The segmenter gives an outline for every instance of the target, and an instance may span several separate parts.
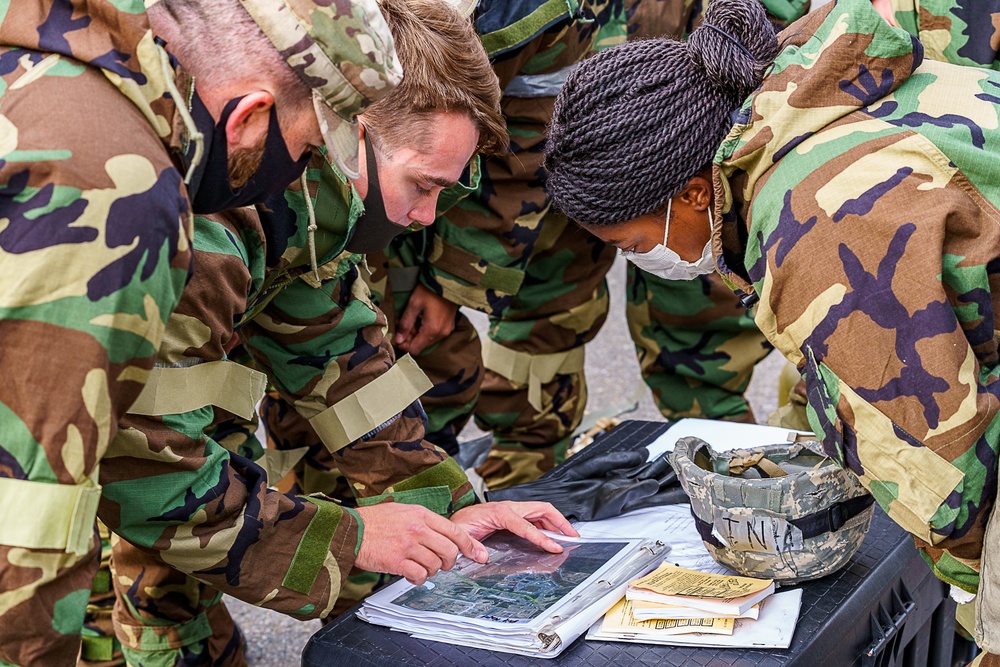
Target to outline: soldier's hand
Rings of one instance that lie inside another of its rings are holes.
[[[378,505],[358,508],[364,524],[362,543],[355,562],[356,566],[370,571],[401,575],[414,585],[420,585],[438,571],[452,569],[459,553],[484,564],[489,556],[487,550],[459,525],[421,506],[401,503],[383,503]]]
[[[475,539],[482,539],[499,530],[507,530],[552,553],[562,553],[562,546],[540,532],[539,528],[569,536],[578,536],[577,532],[563,515],[550,504],[546,502],[521,502],[503,501],[487,503],[466,507],[454,513],[451,518],[453,522],[460,525]]]
[[[892,26],[897,27],[894,11],[892,5],[891,0],[872,0],[872,5],[881,16]]]
[[[458,305],[439,296],[424,286],[418,284],[411,295],[404,311],[397,323],[397,332],[394,339],[395,345],[402,351],[415,355],[420,353],[427,347],[450,335],[454,329]]]

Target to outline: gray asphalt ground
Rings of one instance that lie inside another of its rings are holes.
[[[586,370],[590,392],[587,411],[602,413],[612,409],[621,409],[627,405],[626,398],[637,392],[636,387],[642,383],[632,343],[625,324],[624,306],[625,260],[619,257],[609,276],[611,310],[606,325],[587,349]],[[300,622],[272,611],[255,607],[227,597],[226,603],[247,637],[249,649],[248,660],[253,667],[294,667],[300,665],[300,655],[310,636],[320,629],[319,621]],[[776,406],[777,378],[784,361],[777,353],[772,353],[756,369],[748,393],[757,420],[763,421]],[[622,419],[662,420],[648,390],[641,389],[641,398],[635,411],[621,415]],[[473,312],[471,316],[482,334],[485,330],[486,319]],[[466,440],[482,433],[471,426],[463,436]]]

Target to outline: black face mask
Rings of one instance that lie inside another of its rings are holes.
[[[364,138],[366,149],[366,158],[368,185],[367,195],[364,199],[365,213],[356,221],[351,237],[345,246],[345,250],[359,254],[366,254],[384,250],[394,238],[405,231],[407,227],[390,222],[386,214],[379,184],[375,152],[366,132]]]
[[[275,105],[271,106],[268,129],[261,165],[248,182],[235,191],[230,184],[228,164],[228,147],[225,128],[226,122],[242,97],[230,100],[223,110],[219,122],[215,123],[195,91],[192,101],[191,115],[197,126],[205,135],[206,153],[192,178],[189,192],[194,214],[209,214],[261,202],[269,196],[284,190],[301,175],[310,157],[309,150],[299,161],[294,161],[289,154],[280,130]]]

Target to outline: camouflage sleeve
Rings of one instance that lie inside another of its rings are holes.
[[[995,397],[996,349],[991,318],[998,288],[995,261],[998,211],[945,157],[904,134],[890,138],[862,142],[823,165],[821,176],[788,190],[787,174],[775,173],[752,199],[753,218],[746,265],[761,299],[755,321],[787,358],[796,362],[806,382],[810,422],[829,455],[856,474],[891,518],[915,535],[939,577],[968,590],[976,591],[984,527],[996,493],[999,405]],[[834,178],[849,166],[878,158],[880,173],[896,173],[887,182],[865,185]],[[969,239],[955,253],[957,239]]]
[[[140,111],[110,87],[101,73],[62,61],[28,75],[34,56],[6,52],[0,56],[11,65],[3,71],[3,160],[0,164],[0,347],[0,495],[6,511],[0,529],[0,659],[20,664],[72,664],[76,658],[84,610],[100,553],[93,529],[101,461],[124,413],[140,393],[161,340],[164,322],[178,301],[191,267],[191,225],[181,177]],[[35,89],[57,90],[71,104],[54,104],[51,92],[40,106]],[[114,118],[116,133],[107,132],[107,118]]]
[[[241,339],[284,398],[311,422],[329,448],[334,449],[334,463],[350,481],[361,505],[390,500],[420,504],[445,515],[475,501],[464,471],[445,453],[423,439],[426,418],[419,404],[409,393],[402,374],[406,364],[395,364],[391,345],[385,337],[386,317],[372,303],[356,266],[338,279],[317,282],[309,275],[293,281],[276,296],[263,312],[241,330]],[[359,391],[371,385],[377,388],[379,403],[388,403],[401,396],[401,411],[362,426],[359,435],[345,436],[349,442],[335,442],[317,423],[318,416],[330,414],[338,420],[338,437],[357,429],[358,412],[350,413],[346,408],[356,401],[365,415],[378,412]]]
[[[960,65],[984,67],[996,70],[1000,69],[1000,60],[998,56],[998,31],[995,8],[988,3],[962,2],[955,0],[939,0],[935,2],[915,2],[911,0],[892,0],[897,25],[918,38],[924,46],[925,57]]]
[[[331,609],[359,549],[363,528],[358,514],[324,498],[288,496],[269,489],[265,471],[251,460],[230,452],[208,435],[216,421],[234,415],[250,418],[264,380],[254,385],[252,372],[227,359],[227,352],[237,341],[233,324],[244,309],[252,280],[245,258],[254,240],[223,221],[254,214],[243,210],[212,219],[196,220],[196,271],[167,326],[157,359],[158,389],[165,389],[167,373],[187,374],[180,391],[175,388],[141,396],[109,448],[102,471],[104,488],[100,514],[107,525],[129,542],[176,569],[243,600],[302,617],[322,616]],[[212,369],[225,371],[223,382],[210,382]],[[255,563],[252,578],[245,570],[249,563]]]

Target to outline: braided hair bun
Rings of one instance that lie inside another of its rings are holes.
[[[759,85],[767,68],[772,63],[778,52],[778,45],[770,22],[762,6],[757,2],[744,2],[716,1],[710,3],[705,11],[703,25],[691,34],[687,42],[690,58],[702,68],[710,82],[730,95],[738,105]]]
[[[570,75],[558,97],[546,147],[547,191],[561,210],[582,224],[616,225],[660,209],[709,163],[731,126],[729,115],[759,84],[779,49],[773,28],[758,0],[712,0],[705,13],[704,25],[693,32],[687,43],[669,38],[634,41],[598,53],[581,63]]]

